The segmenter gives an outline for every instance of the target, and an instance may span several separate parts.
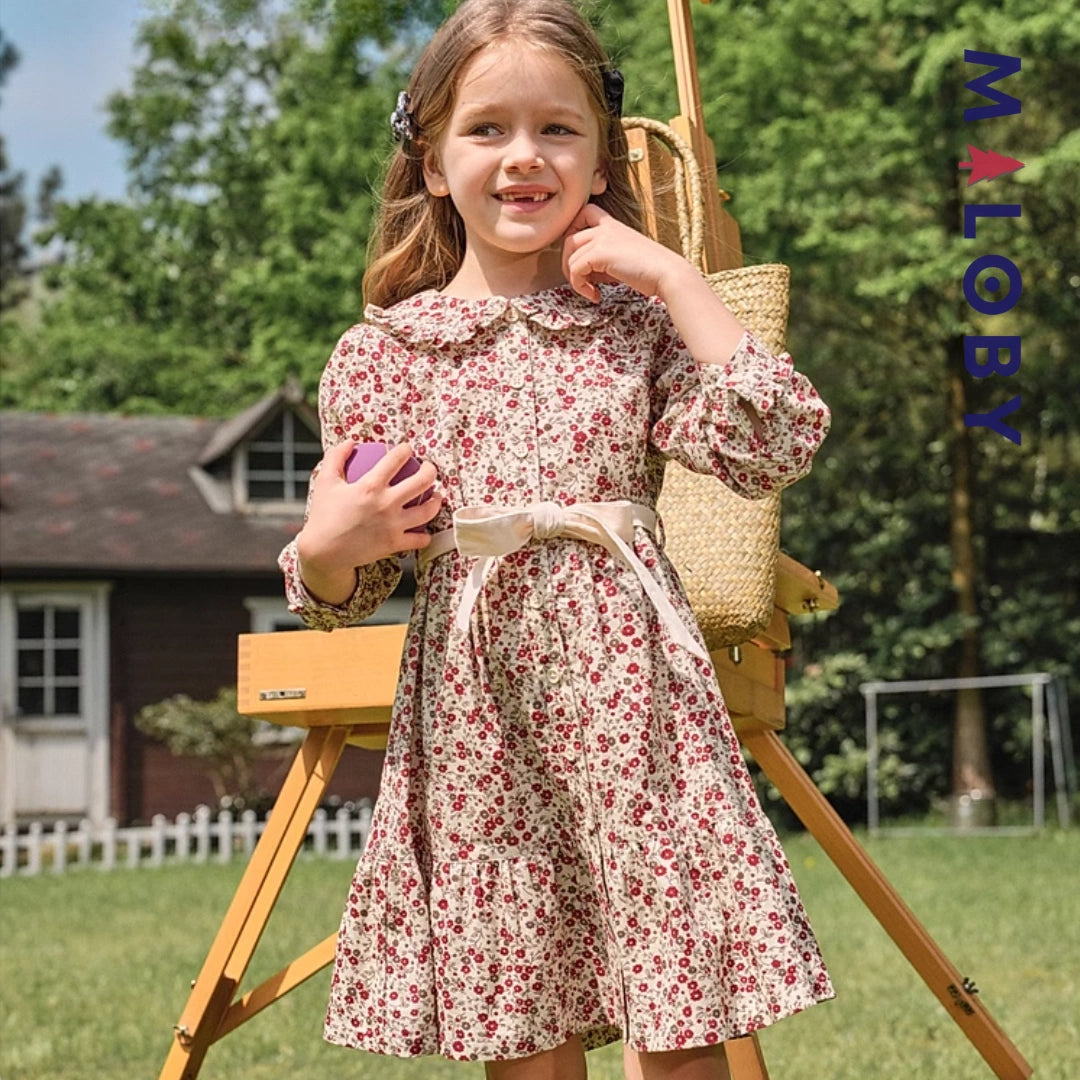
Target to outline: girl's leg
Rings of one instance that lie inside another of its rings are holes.
[[[586,1080],[587,1074],[584,1049],[579,1036],[575,1036],[556,1048],[523,1058],[485,1062],[486,1080]]]
[[[663,1052],[636,1052],[624,1046],[624,1073],[626,1080],[731,1080],[722,1044],[712,1046]]]

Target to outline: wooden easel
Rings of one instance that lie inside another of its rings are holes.
[[[384,747],[405,634],[404,626],[378,626],[322,632],[240,635],[238,653],[238,705],[240,712],[308,730],[269,819],[180,1016],[160,1080],[195,1080],[209,1047],[332,962],[336,931],[257,987],[237,998],[238,990],[317,806],[348,742],[371,748]],[[860,846],[776,734],[784,723],[784,667],[781,654],[790,648],[789,615],[837,607],[837,591],[821,577],[782,554],[777,577],[776,606],[771,624],[753,643],[712,654],[722,692],[742,742],[1000,1080],[1024,1080],[1032,1070],[979,1001],[974,986],[957,971]],[[756,1036],[725,1043],[733,1080],[769,1080]]]
[[[192,989],[158,1080],[195,1080],[209,1047],[333,961],[336,932],[239,999],[235,996],[315,811],[348,742],[371,748],[384,747],[406,628],[393,626],[286,634],[240,635],[237,706],[242,713],[308,729],[272,813]],[[794,560],[780,555],[774,615],[769,627],[750,644],[712,654],[720,687],[740,740],[1000,1080],[1024,1080],[1032,1069],[979,1001],[975,987],[952,965],[777,736],[785,718],[783,653],[791,648],[788,616],[838,607],[836,588]],[[668,0],[682,114],[670,123],[695,151],[706,191],[706,270],[711,271],[742,265],[738,224],[724,211],[716,179],[714,149],[705,132],[689,12],[689,0]],[[768,1071],[756,1035],[724,1043],[733,1080],[768,1080]],[[642,140],[643,178],[648,190],[650,174],[665,167]],[[677,249],[677,237],[665,238]]]

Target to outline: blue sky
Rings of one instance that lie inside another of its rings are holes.
[[[0,133],[4,134],[10,169],[26,172],[25,192],[31,201],[36,197],[38,180],[52,163],[60,166],[66,180],[60,196],[70,200],[93,195],[117,199],[124,197],[123,147],[106,136],[104,102],[112,91],[130,86],[136,24],[161,6],[161,0],[4,0],[0,6],[0,28],[22,56],[0,93]]]

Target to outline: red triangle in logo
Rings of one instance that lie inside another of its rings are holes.
[[[971,170],[966,187],[985,179],[992,179],[1000,175],[1018,170],[1025,167],[1024,163],[1016,159],[999,154],[993,151],[983,151],[968,143],[967,149],[971,156],[971,161],[962,161],[958,163],[958,168]]]

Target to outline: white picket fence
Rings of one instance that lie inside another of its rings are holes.
[[[227,864],[235,858],[249,859],[266,824],[249,809],[236,818],[231,811],[221,811],[215,820],[209,807],[199,807],[193,815],[180,814],[172,824],[162,815],[155,816],[150,825],[119,828],[112,818],[97,827],[85,819],[74,829],[61,820],[48,830],[38,821],[23,831],[9,824],[0,838],[0,878],[16,875],[39,875],[47,870],[58,875],[72,869],[92,866],[102,870],[162,866],[168,862],[217,863]],[[368,838],[372,806],[365,800],[354,812],[342,807],[332,817],[324,810],[317,810],[307,829],[304,850],[314,855],[345,860],[357,858]]]

